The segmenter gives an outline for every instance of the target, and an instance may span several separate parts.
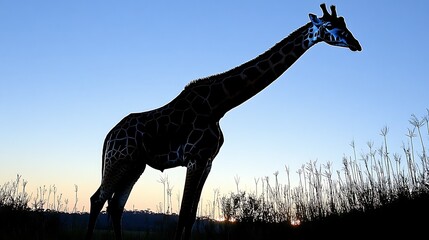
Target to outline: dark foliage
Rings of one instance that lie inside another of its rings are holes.
[[[373,209],[366,211],[352,211],[348,213],[339,215],[331,215],[296,226],[293,226],[286,222],[275,223],[253,222],[218,222],[208,219],[198,219],[194,227],[193,239],[247,239],[252,240],[275,239],[289,239],[293,240],[318,239],[397,239],[400,235],[408,239],[418,239],[422,236],[426,235],[427,219],[429,215],[429,194],[422,194],[412,199],[405,198],[397,200],[377,209]],[[14,240],[39,239],[82,239],[86,227],[88,214],[73,214],[54,212],[41,212],[25,210],[16,210],[0,208],[0,239]],[[124,217],[124,239],[170,239],[175,227],[177,216],[158,214],[147,212],[125,212]],[[96,239],[113,239],[113,234],[110,229],[110,224],[106,214],[102,214],[97,226]]]

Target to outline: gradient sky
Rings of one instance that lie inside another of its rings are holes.
[[[314,13],[321,17],[320,1],[223,1],[140,1],[26,1],[0,0],[0,164],[0,184],[14,179],[17,173],[28,181],[27,191],[35,195],[37,187],[55,185],[72,208],[74,201],[74,185],[78,185],[79,209],[89,210],[89,198],[99,185],[101,177],[101,149],[105,135],[118,121],[131,112],[140,112],[160,107],[174,98],[191,80],[223,72],[257,56],[309,21],[308,14]],[[214,162],[203,192],[202,203],[212,199],[214,189],[219,189],[221,196],[237,189],[234,179],[238,175],[240,190],[254,191],[254,179],[267,176],[273,179],[273,173],[279,170],[279,182],[286,183],[285,165],[290,167],[292,177],[297,177],[296,171],[305,163],[316,160],[321,164],[332,162],[334,170],[340,170],[343,156],[352,156],[351,141],[355,141],[358,154],[367,150],[367,141],[373,141],[377,148],[383,143],[379,130],[385,126],[389,127],[388,142],[392,152],[401,153],[401,145],[407,141],[406,135],[411,113],[421,117],[427,114],[429,82],[429,55],[427,21],[429,2],[425,0],[403,1],[328,1],[328,5],[335,4],[339,15],[344,16],[348,27],[364,48],[361,53],[320,43],[309,50],[284,74],[275,82],[256,96],[226,114],[221,121],[225,142]],[[163,201],[160,176],[167,176],[173,189],[173,211],[177,211],[177,196],[181,196],[186,168],[176,168],[160,172],[148,167],[134,188],[126,207],[131,208],[156,210],[156,205]]]

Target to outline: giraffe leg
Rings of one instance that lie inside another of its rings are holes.
[[[108,202],[107,212],[108,212],[111,218],[114,232],[115,234],[116,239],[118,240],[122,239],[122,216],[124,209],[125,204],[131,191],[132,187],[131,185],[131,187],[126,189],[126,190],[119,192],[115,192],[112,199]]]
[[[97,219],[97,218],[105,203],[107,199],[103,199],[101,195],[100,196],[101,188],[100,186],[97,191],[94,193],[90,199],[91,204],[90,207],[90,216],[88,224],[87,232],[85,238],[86,240],[90,240],[92,237],[95,226]]]
[[[211,168],[211,163],[208,163],[206,166],[198,168],[192,168],[188,167],[186,175],[185,185],[179,217],[178,223],[175,235],[175,240],[186,240],[190,239],[193,225],[195,220],[196,216],[197,209],[203,187]]]
[[[116,240],[122,240],[122,216],[124,209],[124,207],[127,201],[133,187],[144,170],[146,166],[141,167],[130,165],[129,171],[124,171],[128,174],[124,177],[120,183],[119,187],[115,191],[112,198],[108,202],[108,206],[107,211],[111,217],[113,228],[115,235]]]

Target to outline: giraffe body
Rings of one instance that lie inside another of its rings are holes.
[[[103,163],[101,185],[91,198],[91,205],[90,216],[86,238],[90,239],[99,213],[107,200],[115,234],[117,239],[122,239],[121,228],[121,217],[128,197],[135,183],[148,165],[153,168],[162,171],[166,169],[182,166],[187,168],[185,183],[177,227],[174,239],[190,239],[192,227],[195,220],[198,204],[203,187],[211,168],[212,162],[218,153],[224,141],[219,122],[226,112],[241,104],[262,90],[274,81],[282,74],[306,51],[315,44],[322,41],[335,46],[347,47],[353,51],[360,51],[361,47],[359,43],[348,30],[342,17],[337,17],[335,7],[331,6],[332,15],[328,13],[326,6],[322,4],[323,15],[320,19],[310,13],[310,22],[301,27],[267,51],[256,58],[226,72],[206,78],[193,81],[175,98],[164,106],[150,111],[130,114],[121,120],[107,135],[104,142],[102,155]]]
[[[127,116],[114,127],[106,137],[105,145],[105,158],[112,161],[105,161],[105,169],[116,171],[113,167],[106,164],[113,164],[120,159],[129,157],[133,160],[137,160],[140,164],[144,163],[155,169],[162,171],[166,169],[172,168],[180,166],[188,167],[190,160],[198,158],[214,158],[222,143],[222,134],[219,127],[219,122],[200,115],[190,110],[188,112],[181,110],[174,109],[174,104],[169,104],[161,108],[143,113],[134,113]],[[206,143],[211,143],[209,148],[205,147]]]

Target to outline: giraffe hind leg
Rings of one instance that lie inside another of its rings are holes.
[[[101,188],[100,186],[95,193],[94,193],[90,199],[91,204],[90,207],[90,215],[88,224],[87,231],[85,238],[87,240],[91,239],[92,237],[95,226],[98,216],[102,209],[107,199],[101,199],[101,194],[100,196]]]

